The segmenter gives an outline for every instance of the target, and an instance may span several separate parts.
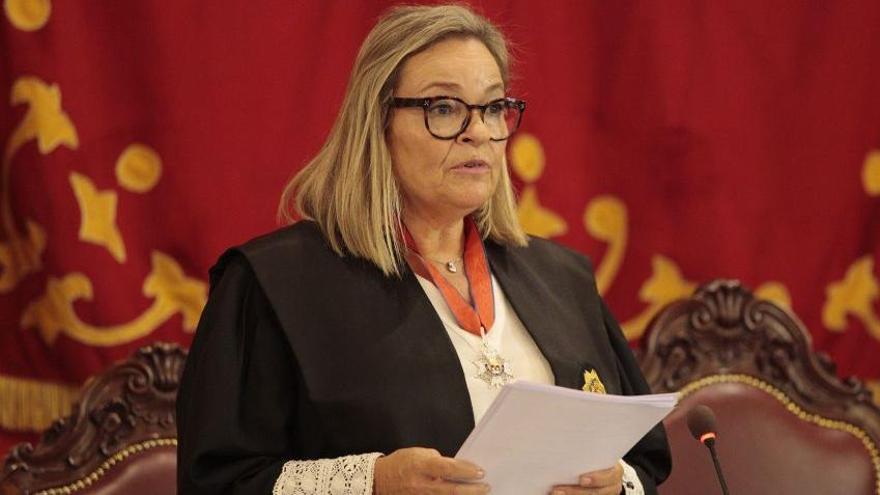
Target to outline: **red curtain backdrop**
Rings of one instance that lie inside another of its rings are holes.
[[[843,376],[855,375],[873,384],[880,379],[879,259],[880,250],[880,2],[738,1],[538,1],[484,0],[473,4],[507,31],[515,48],[516,78],[509,93],[529,101],[521,133],[509,144],[510,162],[520,196],[520,218],[529,231],[577,248],[594,259],[599,286],[633,342],[663,303],[686,294],[699,283],[715,277],[740,278],[761,295],[792,308],[812,331],[814,347],[831,355]],[[153,340],[189,342],[207,293],[207,269],[225,248],[275,228],[275,210],[283,184],[319,148],[337,112],[358,45],[389,1],[95,1],[5,0],[0,29],[0,138],[3,144],[0,250],[0,451],[40,429],[68,407],[74,392],[88,377]]]

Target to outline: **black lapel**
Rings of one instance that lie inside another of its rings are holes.
[[[413,338],[421,343],[419,353],[423,360],[433,363],[437,369],[432,371],[431,390],[434,392],[427,395],[440,395],[444,397],[445,407],[450,417],[446,418],[442,429],[430,428],[435,441],[430,444],[446,456],[453,456],[475,426],[473,419],[473,411],[463,369],[453,344],[437,312],[412,271],[407,266],[403,275],[403,291],[402,298],[412,301]],[[424,376],[413,373],[413,391],[424,386]],[[427,423],[430,418],[423,418]]]
[[[557,385],[570,388],[580,388],[583,383],[583,371],[574,346],[569,344],[568,336],[576,329],[577,322],[565,316],[568,314],[553,295],[553,290],[562,290],[566,288],[553,287],[514,253],[510,249],[487,240],[486,250],[493,273],[498,280],[507,298],[522,322],[551,366]]]

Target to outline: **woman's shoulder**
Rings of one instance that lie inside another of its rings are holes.
[[[315,222],[308,220],[302,220],[295,223],[256,237],[238,246],[231,248],[244,254],[250,258],[258,258],[264,256],[271,256],[280,252],[289,254],[306,253],[312,255],[323,250],[331,252],[319,227]]]
[[[221,255],[211,271],[212,282],[226,271],[232,265],[245,265],[253,272],[264,272],[284,268],[289,270],[295,265],[307,263],[320,263],[323,258],[330,260],[339,258],[328,245],[318,225],[314,221],[302,220],[295,223],[256,237],[246,242],[228,249]]]

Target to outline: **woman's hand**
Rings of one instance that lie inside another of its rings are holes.
[[[488,484],[467,482],[463,481],[476,481],[482,478],[484,473],[480,468],[469,462],[441,456],[439,452],[433,449],[413,447],[400,449],[387,456],[380,457],[376,460],[374,468],[374,495],[432,494],[467,495],[480,495],[489,493]]]
[[[583,474],[579,476],[579,483],[576,485],[555,485],[551,491],[551,495],[620,495],[622,488],[623,467],[620,463],[616,463],[614,467],[606,469]]]

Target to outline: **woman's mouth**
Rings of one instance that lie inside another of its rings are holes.
[[[488,172],[490,168],[488,163],[482,160],[471,160],[469,161],[463,162],[453,167],[453,170],[460,172],[469,173],[483,173]]]

